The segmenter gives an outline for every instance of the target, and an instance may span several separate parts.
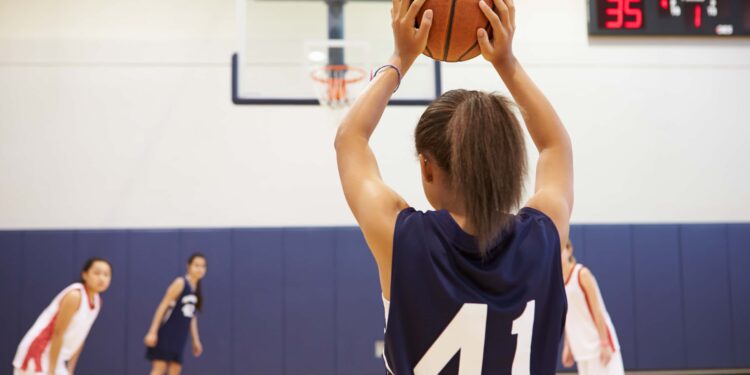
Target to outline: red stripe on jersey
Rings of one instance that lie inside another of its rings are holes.
[[[596,322],[588,295],[586,292],[586,290],[581,283],[580,272],[579,273],[578,282],[580,288],[584,295],[588,310],[593,322],[596,327]],[[617,351],[616,350],[612,338],[609,326],[605,320],[605,326],[607,330],[607,336],[609,345],[613,353]],[[585,267],[580,270],[582,271]]]
[[[95,308],[95,301],[93,300],[89,297],[88,289],[84,284],[84,291],[85,297],[88,303],[90,310],[94,310]],[[96,295],[94,295],[94,298],[96,298]]]
[[[35,367],[35,372],[43,372],[41,361],[41,358],[47,346],[51,340],[57,315],[56,313],[48,324],[31,343],[20,369],[26,371],[28,368],[29,362],[33,360]]]

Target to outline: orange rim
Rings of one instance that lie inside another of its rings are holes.
[[[346,65],[327,65],[311,72],[311,78],[315,81],[322,83],[343,82],[347,84],[351,84],[356,83],[364,79],[366,75],[366,71],[363,69]],[[357,73],[359,75],[346,79],[338,77],[332,77],[320,78],[317,74],[321,72],[345,72],[350,71]]]

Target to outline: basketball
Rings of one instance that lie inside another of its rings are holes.
[[[417,18],[417,24],[421,21],[424,11],[431,8],[433,12],[433,22],[428,40],[427,46],[423,54],[433,59],[448,62],[457,62],[470,60],[481,53],[477,40],[477,29],[484,28],[492,35],[489,23],[478,4],[480,0],[426,0]],[[486,2],[494,9],[493,1]]]

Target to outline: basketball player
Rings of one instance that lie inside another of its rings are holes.
[[[192,334],[192,351],[196,357],[200,356],[203,350],[199,335],[196,311],[201,311],[203,300],[200,281],[206,274],[207,266],[206,257],[199,253],[193,253],[187,263],[187,275],[175,279],[168,288],[166,293],[156,311],[150,328],[144,339],[147,349],[146,358],[152,362],[151,375],[163,375],[166,371],[170,375],[179,375],[182,368],[182,357],[188,334]]]
[[[425,48],[432,21],[432,10],[425,11],[417,29],[415,19],[425,0],[394,0],[392,13],[395,48],[388,65],[376,70],[372,82],[357,99],[339,127],[335,143],[339,172],[344,194],[377,263],[386,316],[384,364],[390,374],[455,374],[466,375],[495,374],[554,374],[566,310],[566,305],[560,261],[561,239],[567,239],[573,199],[572,142],[553,108],[513,55],[512,42],[515,26],[514,0],[494,0],[497,13],[482,1],[478,4],[492,28],[492,38],[485,29],[476,30],[483,57],[491,63],[521,108],[530,135],[539,152],[534,194],[516,214],[511,213],[519,206],[527,167],[524,134],[511,101],[497,94],[460,90],[448,91],[428,106],[416,126],[415,139],[425,196],[436,211],[417,211],[383,182],[369,140],[401,79]]]
[[[569,239],[562,251],[562,258],[563,274],[566,275],[565,288],[569,305],[565,329],[565,342],[562,358],[564,367],[572,367],[575,359],[579,375],[623,375],[624,371],[620,347],[614,327],[607,311],[596,281],[589,269],[577,263],[573,255],[573,247]]]
[[[101,300],[99,294],[107,290],[111,282],[112,268],[108,261],[98,258],[91,258],[85,263],[80,275],[80,281],[72,284],[61,291],[41,314],[31,328],[22,339],[13,362],[14,375],[30,375],[34,374],[55,375],[73,375],[86,338],[101,309]]]

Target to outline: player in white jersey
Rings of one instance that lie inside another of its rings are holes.
[[[616,333],[595,279],[590,270],[577,262],[573,256],[573,247],[569,239],[566,245],[562,250],[562,263],[568,307],[565,330],[565,341],[562,358],[563,366],[572,368],[574,361],[577,363],[578,373],[582,375],[624,375],[624,370],[620,348]]]
[[[13,363],[14,375],[72,375],[89,331],[97,317],[101,307],[100,293],[106,290],[110,285],[112,270],[109,262],[99,258],[91,258],[85,264],[81,272],[81,281],[68,286],[56,296],[50,304],[41,314],[19,344]]]

